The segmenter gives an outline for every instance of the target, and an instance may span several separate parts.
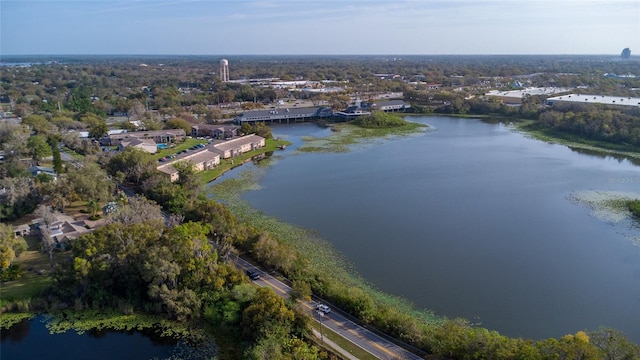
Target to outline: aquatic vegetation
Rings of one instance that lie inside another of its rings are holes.
[[[396,127],[386,128],[365,128],[347,123],[340,123],[331,125],[333,132],[330,136],[321,138],[309,137],[303,137],[305,144],[297,150],[301,152],[328,152],[333,153],[348,152],[352,146],[359,145],[368,145],[391,139],[397,137],[414,136],[422,134],[430,130],[428,126],[413,122],[405,121],[404,125]]]
[[[23,320],[32,318],[37,315],[33,313],[14,313],[4,312],[0,317],[0,329],[7,329],[20,322]]]
[[[631,231],[625,231],[625,236],[635,244],[640,246],[640,236],[637,231],[632,231],[638,228],[637,222],[634,218],[628,204],[632,201],[640,198],[640,193],[631,192],[611,191],[583,190],[585,191],[576,191],[569,195],[569,199],[578,204],[585,206],[589,209],[592,216],[600,220],[613,225],[618,225],[631,223]]]

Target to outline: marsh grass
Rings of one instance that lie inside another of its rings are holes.
[[[568,198],[576,204],[582,205],[589,209],[591,216],[609,224],[620,227],[620,232],[635,245],[640,246],[640,237],[637,230],[640,227],[637,220],[629,207],[629,204],[640,199],[640,193],[632,192],[584,190],[586,191],[575,191]],[[624,229],[625,224],[631,224],[630,229]]]
[[[340,123],[331,125],[333,132],[330,136],[320,138],[310,137],[303,137],[304,144],[297,150],[305,153],[314,152],[337,153],[348,152],[353,146],[377,143],[397,137],[414,136],[429,131],[429,127],[422,124],[406,121],[403,126],[388,128],[364,128],[347,123]]]
[[[80,311],[82,312],[68,311],[64,311],[52,313],[45,316],[46,326],[51,334],[63,333],[69,331],[74,331],[79,334],[94,330],[114,330],[118,331],[147,330],[151,329],[156,331],[158,336],[175,338],[177,340],[184,340],[193,343],[201,343],[211,339],[204,328],[201,326],[188,323],[172,321],[156,315],[136,314],[123,314],[114,310],[101,311],[93,310]]]

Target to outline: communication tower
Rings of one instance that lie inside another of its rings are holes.
[[[229,73],[228,60],[224,59],[223,59],[221,60],[220,61],[220,68],[219,72],[221,81],[224,82],[228,82],[229,80]]]

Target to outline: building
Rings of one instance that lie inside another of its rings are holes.
[[[58,175],[57,174],[54,170],[53,168],[44,167],[40,166],[32,166],[28,168],[28,172],[33,176],[37,176],[41,174],[44,174],[50,177],[54,180],[56,180]]]
[[[139,149],[153,154],[157,152],[157,146],[156,142],[152,139],[127,138],[127,139],[121,141],[118,145],[119,150],[123,150],[127,147],[131,147]]]
[[[213,145],[212,151],[220,155],[221,158],[225,159],[241,155],[247,152],[259,149],[265,146],[265,138],[253,134],[248,135],[237,138]]]
[[[236,124],[261,122],[276,123],[303,122],[321,118],[328,118],[333,116],[333,112],[330,108],[320,107],[314,107],[312,108],[291,108],[279,109],[257,110],[247,111],[239,115],[235,120]]]
[[[567,88],[545,87],[540,88],[526,88],[518,90],[506,91],[492,90],[484,95],[487,96],[495,97],[501,100],[506,104],[514,105],[518,105],[522,104],[522,99],[527,96],[547,95],[551,95],[570,91],[571,89]]]
[[[185,138],[186,135],[184,129],[169,129],[165,130],[152,130],[146,131],[128,132],[108,135],[106,139],[107,145],[118,145],[123,141],[128,140],[139,139],[143,140],[146,139],[150,139],[154,140],[156,144],[163,143],[171,143],[181,141]]]
[[[209,144],[197,150],[180,155],[158,166],[157,170],[169,177],[170,181],[174,182],[179,179],[178,171],[174,165],[180,162],[187,162],[191,163],[196,171],[203,171],[213,169],[220,164],[221,159],[226,159],[238,156],[250,151],[256,150],[265,146],[266,142],[265,138],[253,134],[240,137],[215,144]]]
[[[334,112],[334,117],[341,120],[347,121],[355,119],[361,116],[369,115],[372,113],[364,110],[358,105],[353,105],[348,107],[343,111]]]
[[[572,94],[571,94],[559,96],[546,99],[546,105],[552,105],[558,102],[583,103],[584,104],[599,104],[621,106],[629,106],[640,107],[640,98],[634,97],[607,96],[603,95]]]
[[[385,112],[403,112],[411,108],[410,104],[406,103],[402,100],[384,100],[382,101],[375,101],[377,102],[363,104],[363,108],[367,109],[384,111]]]
[[[223,82],[228,82],[229,80],[229,64],[227,59],[221,59],[220,62],[220,68],[219,72],[220,76],[220,80]]]
[[[176,158],[172,161],[161,165],[157,167],[157,170],[168,176],[171,182],[177,181],[179,178],[178,170],[173,166],[179,162],[187,162],[191,163],[196,171],[203,171],[212,169],[220,164],[220,155],[208,149],[204,149]]]
[[[224,125],[202,124],[198,124],[191,127],[191,137],[210,137],[216,139],[226,139],[238,136],[240,129],[239,125]]]

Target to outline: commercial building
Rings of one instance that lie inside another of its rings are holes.
[[[548,98],[546,101],[547,106],[559,102],[582,103],[587,104],[599,104],[621,106],[627,106],[640,107],[640,98],[634,97],[607,96],[603,95],[574,94],[570,94]]]
[[[328,118],[332,116],[333,112],[330,108],[320,107],[314,107],[312,108],[292,108],[278,109],[258,110],[246,111],[234,119],[237,124],[262,122],[273,123],[291,123],[308,121],[313,119]]]
[[[528,88],[517,90],[506,91],[494,90],[484,94],[487,96],[495,97],[501,100],[506,104],[514,105],[518,105],[522,104],[522,99],[527,96],[550,95],[571,91],[571,89],[569,88],[543,87],[538,88]]]

